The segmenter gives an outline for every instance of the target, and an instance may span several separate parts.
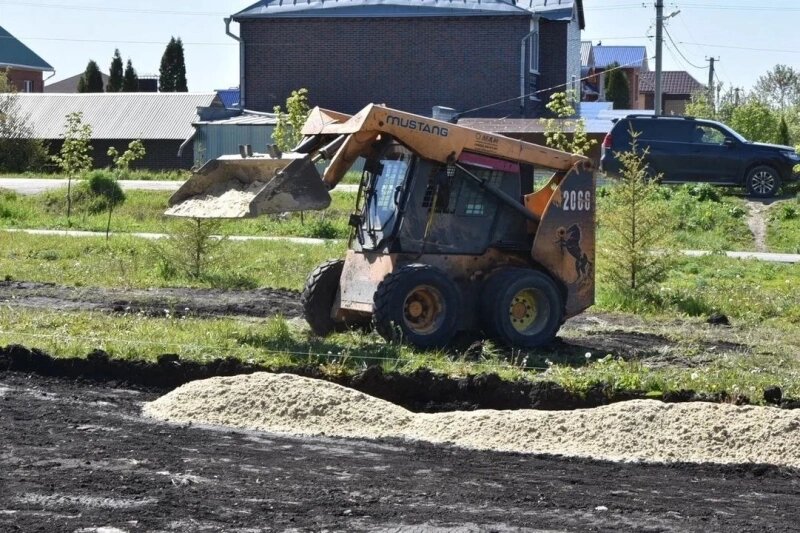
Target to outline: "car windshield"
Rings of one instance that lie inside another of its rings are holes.
[[[727,133],[741,142],[749,142],[746,138],[734,130],[727,126],[723,124],[718,124],[719,127]]]

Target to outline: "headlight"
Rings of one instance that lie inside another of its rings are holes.
[[[800,154],[799,154],[795,152],[787,151],[788,152],[784,152],[784,155],[790,159],[790,160],[800,162]]]

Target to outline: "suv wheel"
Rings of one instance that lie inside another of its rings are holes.
[[[755,167],[748,172],[746,179],[746,185],[749,196],[761,198],[768,198],[776,195],[780,187],[780,178],[777,172],[771,167],[763,165]]]

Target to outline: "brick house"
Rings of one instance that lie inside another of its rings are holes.
[[[698,92],[707,90],[705,85],[701,84],[686,71],[662,71],[662,113],[668,115],[685,115],[686,106],[691,100],[692,95]],[[640,109],[655,109],[655,72],[648,72],[641,75],[639,89],[642,99]]]
[[[27,124],[32,128],[31,136],[46,141],[51,153],[57,153],[63,143],[64,124],[69,113],[78,112],[83,113],[83,123],[92,126],[91,148],[95,167],[100,168],[112,165],[107,152],[112,145],[122,152],[132,140],[141,139],[146,149],[145,159],[133,163],[132,168],[155,170],[190,169],[195,161],[193,143],[195,132],[192,124],[201,118],[199,111],[210,114],[217,109],[222,114],[227,111],[217,93],[92,93],[74,94],[62,93],[26,94],[21,93],[15,96],[17,108],[27,119]]]
[[[5,71],[11,83],[18,92],[39,93],[43,92],[44,85],[43,72],[56,72],[50,65],[34,52],[2,27],[0,27],[0,66],[0,70]]]
[[[239,23],[244,108],[269,112],[277,105],[282,105],[292,90],[307,87],[312,104],[352,114],[372,101],[428,116],[433,106],[443,105],[461,112],[481,107],[478,116],[539,116],[551,93],[564,90],[580,79],[580,31],[585,26],[581,0],[311,0],[300,2],[262,0],[228,18]]]
[[[591,95],[587,97],[587,101],[605,101],[605,85],[609,68],[616,64],[626,76],[629,86],[629,95],[630,109],[644,109],[644,101],[639,89],[641,76],[649,71],[648,57],[646,47],[642,46],[614,46],[594,45],[583,43],[583,59],[588,76],[585,85],[589,90],[584,90],[584,94]]]

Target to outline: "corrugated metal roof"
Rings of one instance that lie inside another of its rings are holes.
[[[49,94],[19,93],[15,96],[17,107],[22,114],[28,117],[28,123],[33,131],[32,137],[43,139],[59,139],[63,133],[66,115],[73,112],[83,112],[83,123],[92,125],[92,139],[186,139],[194,132],[192,124],[197,118],[197,107],[223,106],[216,93],[133,93]]]
[[[581,41],[581,64],[582,68],[588,68],[594,65],[589,63],[592,62],[592,52],[593,46],[591,41]]]
[[[237,116],[225,119],[206,121],[197,121],[193,123],[198,126],[202,124],[211,125],[273,125],[277,124],[277,115],[270,113],[258,113],[245,111],[245,112]]]
[[[2,27],[0,27],[0,67],[13,67],[24,68],[29,70],[50,71],[54,71],[53,67]]]
[[[664,94],[675,95],[690,95],[707,88],[685,71],[664,71],[662,74],[662,88]],[[655,72],[645,72],[640,74],[639,91],[643,93],[655,93]]]
[[[529,15],[535,13],[548,20],[571,21],[576,5],[581,29],[585,26],[582,0],[391,0],[305,0],[300,2],[296,0],[262,0],[233,15],[234,21],[257,18],[350,17],[408,17],[453,16]]]
[[[605,46],[599,45],[593,47],[592,51],[595,68],[606,68],[615,63],[628,68],[642,68],[647,69],[647,51],[645,46]]]
[[[262,0],[233,15],[235,21],[258,18],[344,17],[398,17],[457,16],[530,15],[528,11],[516,6],[512,0],[306,0],[299,2],[292,0]]]
[[[516,5],[538,15],[547,20],[560,21],[571,21],[576,8],[581,29],[585,28],[585,21],[582,0],[519,0]]]

